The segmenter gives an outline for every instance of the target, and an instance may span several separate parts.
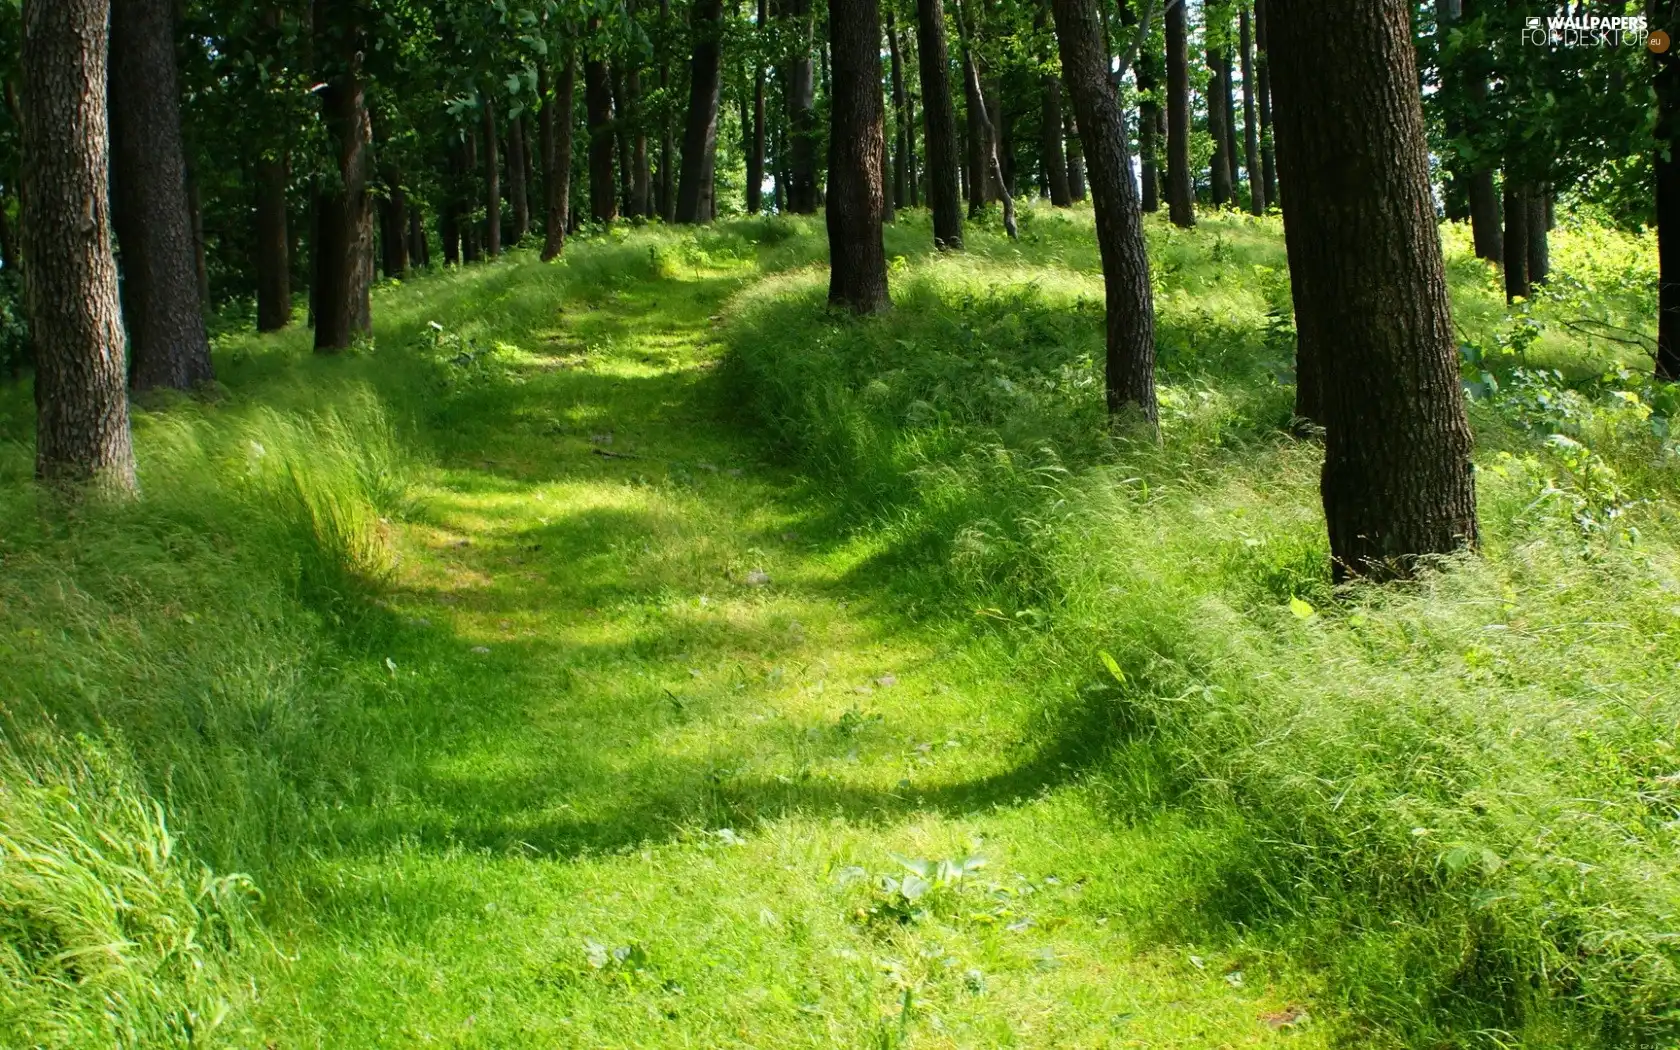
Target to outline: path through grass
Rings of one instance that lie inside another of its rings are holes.
[[[702,260],[570,298],[530,259],[451,280],[456,294],[409,290],[448,334],[470,321],[498,364],[459,397],[405,517],[388,526],[399,567],[384,603],[395,626],[378,636],[391,683],[364,716],[362,789],[333,812],[303,857],[266,881],[263,911],[278,951],[254,950],[250,1032],[276,1046],[879,1047],[1315,1046],[1323,1043],[1311,983],[1221,926],[1208,861],[1221,836],[1172,816],[1121,821],[1081,779],[1076,740],[1044,745],[1042,713],[994,643],[960,626],[921,626],[900,615],[890,573],[868,535],[842,534],[822,493],[764,461],[752,435],[731,420],[712,334],[729,297],[756,276],[755,263]],[[451,314],[500,295],[525,297],[503,325]]]

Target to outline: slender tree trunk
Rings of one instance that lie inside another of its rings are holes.
[[[1070,192],[1073,202],[1083,202],[1087,197],[1086,166],[1082,138],[1073,109],[1064,106],[1064,136],[1067,148],[1066,157]]]
[[[542,104],[540,122],[543,157],[545,202],[545,240],[542,259],[548,261],[562,254],[569,221],[570,187],[574,118],[575,60],[569,47],[563,63],[559,82],[551,96],[546,82],[539,87]],[[545,63],[539,67],[539,75],[546,79],[549,67]]]
[[[925,149],[929,184],[928,196],[933,222],[934,244],[940,250],[962,250],[963,246],[959,160],[955,114],[949,86],[949,61],[942,0],[916,0],[919,68],[925,127]]]
[[[631,149],[629,169],[631,173],[628,213],[637,217],[651,217],[651,174],[646,129],[642,109],[642,92],[639,62],[629,59],[625,64],[625,77],[626,105],[620,116],[621,123],[627,123]],[[628,8],[630,18],[634,18],[636,6],[632,0]]]
[[[1211,201],[1215,208],[1222,208],[1231,203],[1234,195],[1230,170],[1230,159],[1228,153],[1228,112],[1225,107],[1226,90],[1222,73],[1223,61],[1218,47],[1210,46],[1207,51],[1207,63],[1210,73],[1209,87],[1207,92],[1208,130],[1214,144],[1214,150],[1210,164]],[[1207,31],[1214,32],[1211,23]],[[1213,12],[1209,10],[1210,24]]]
[[[1176,225],[1186,228],[1195,226],[1194,195],[1189,152],[1190,114],[1186,4],[1181,0],[1177,3],[1169,3],[1164,12],[1167,59],[1168,175],[1167,194],[1170,219]]]
[[[958,7],[959,31],[962,41],[964,70],[967,79],[971,110],[977,120],[980,139],[983,144],[980,159],[983,170],[979,182],[994,190],[1002,203],[1006,230],[1010,239],[1019,239],[1012,193],[998,157],[998,136],[987,107],[977,64],[974,60],[960,3]]]
[[[209,289],[206,244],[201,197],[198,185],[190,167],[187,167],[185,180],[189,225],[191,230],[195,277],[198,290],[198,297],[201,303],[209,303]]]
[[[165,387],[187,389],[214,378],[198,280],[192,224],[187,202],[174,43],[172,0],[112,0],[110,32],[120,44],[110,52],[110,121],[114,227],[122,253],[122,297],[131,356],[129,383],[137,390]]]
[[[283,154],[258,161],[256,183],[256,235],[257,327],[260,332],[278,331],[288,325],[292,313],[287,188],[289,178],[287,158]]]
[[[1161,122],[1159,58],[1148,45],[1145,39],[1134,60],[1134,73],[1140,97],[1138,133],[1139,145],[1139,161],[1142,197],[1142,210],[1147,213],[1158,212],[1160,204],[1159,142],[1157,132]]]
[[[1504,285],[1508,303],[1520,297],[1526,299],[1532,296],[1528,269],[1529,251],[1529,232],[1528,227],[1529,207],[1526,190],[1511,172],[1507,170],[1504,180],[1503,197],[1504,229],[1503,233]]]
[[[464,146],[458,138],[449,143],[447,151],[447,175],[443,210],[440,216],[439,227],[446,265],[460,265],[464,260],[464,205],[467,167]]]
[[[614,116],[613,135],[618,161],[617,171],[619,182],[618,190],[620,211],[627,217],[635,217],[633,194],[633,143],[629,117],[630,109],[625,82],[625,68],[628,62],[622,61],[610,67],[610,79]]]
[[[753,96],[750,140],[748,145],[746,201],[748,214],[758,214],[762,208],[762,187],[765,171],[766,149],[766,70],[762,57],[756,65]],[[767,0],[758,0],[756,28],[760,39],[764,39],[769,31]]]
[[[615,176],[613,119],[610,72],[604,59],[592,56],[585,60],[584,71],[587,118],[590,141],[588,162],[590,181],[591,219],[600,223],[611,223],[618,215]],[[598,20],[591,18],[589,37],[594,42],[600,35]]]
[[[885,127],[886,97],[880,70],[878,67],[876,79],[878,97],[878,108],[882,115],[882,151],[877,168],[881,176],[882,214],[882,222],[889,224],[896,222],[896,212],[893,196],[893,186],[895,175],[891,154],[887,147],[887,137]],[[833,157],[833,148],[831,144],[830,156]]]
[[[393,166],[387,166],[382,176],[388,192],[380,207],[381,215],[380,226],[383,270],[388,278],[402,278],[409,269],[408,244],[408,218],[406,194],[403,188],[401,170]]]
[[[516,244],[523,241],[530,231],[530,217],[526,178],[527,170],[526,146],[523,119],[515,118],[508,122],[508,193],[512,214],[512,241]]]
[[[1495,187],[1493,170],[1482,162],[1472,169],[1469,190],[1473,240],[1476,255],[1480,258],[1498,263],[1504,260],[1499,195]],[[1488,92],[1486,80],[1479,72],[1470,72],[1466,88],[1472,111],[1479,114],[1488,107]]]
[[[968,216],[972,219],[981,215],[987,202],[995,198],[999,189],[992,184],[990,159],[993,149],[989,125],[985,119],[985,104],[979,83],[978,72],[974,68],[965,40],[960,43],[962,51],[960,60],[964,85],[967,140],[967,154],[965,160],[968,177]]]
[[[484,146],[485,208],[486,214],[484,247],[486,256],[492,260],[500,255],[502,239],[502,208],[500,175],[499,138],[494,102],[490,95],[484,94],[481,98],[482,137]]]
[[[919,207],[921,202],[920,177],[916,144],[916,130],[918,126],[916,113],[914,92],[907,87],[904,117],[904,137],[908,170],[907,185],[910,207]],[[900,51],[909,48],[913,38],[907,29],[900,35]]]
[[[421,205],[417,202],[411,202],[408,212],[408,248],[411,265],[421,268],[429,268],[430,264],[429,245],[426,236]]]
[[[1326,449],[1322,492],[1336,578],[1409,575],[1421,556],[1448,553],[1477,541],[1471,453],[1431,187],[1408,4],[1402,0],[1376,0],[1351,7],[1342,0],[1270,0],[1269,53],[1278,105],[1278,150],[1295,307],[1302,343],[1335,350],[1322,356]]]
[[[895,131],[893,157],[893,179],[891,203],[896,207],[908,206],[910,202],[909,185],[914,176],[909,169],[909,145],[910,127],[907,119],[903,67],[893,13],[889,9],[886,14],[886,29],[889,51],[892,92],[892,108]]]
[[[1095,0],[1051,0],[1063,73],[1083,137],[1084,153],[1088,163],[1106,293],[1106,398],[1110,416],[1136,412],[1153,428],[1158,412],[1154,376],[1155,355],[1154,320],[1150,274],[1137,191],[1126,147],[1127,138],[1124,116],[1110,73],[1110,59]]]
[[[826,213],[831,265],[830,304],[860,313],[874,313],[890,307],[882,228],[884,203],[883,161],[885,154],[880,57],[881,33],[876,0],[830,0],[830,36],[833,62],[828,201]]]
[[[1527,218],[1527,243],[1528,277],[1531,285],[1544,284],[1549,276],[1549,227],[1547,216],[1549,193],[1537,186],[1532,188],[1528,198],[1529,212]]]
[[[666,222],[675,222],[675,149],[671,100],[671,73],[669,43],[670,9],[669,0],[660,0],[660,23],[663,30],[660,51],[659,81],[664,101],[662,106],[659,172],[659,215]]]
[[[1657,102],[1656,149],[1653,156],[1655,205],[1657,229],[1659,276],[1658,307],[1658,340],[1654,374],[1657,379],[1671,382],[1680,381],[1680,62],[1671,50],[1662,54],[1649,53],[1655,70],[1654,83]]]
[[[1072,203],[1063,138],[1063,117],[1061,99],[1061,80],[1047,73],[1042,79],[1043,110],[1042,123],[1042,146],[1047,186],[1052,205],[1056,207],[1070,207]]]
[[[328,20],[338,9],[328,0],[315,0],[314,27],[318,35],[317,56],[327,59],[322,95],[324,124],[336,150],[337,176],[325,183],[317,200],[318,230],[317,236],[315,349],[319,352],[335,352],[348,348],[356,336],[371,329],[369,292],[373,267],[372,198],[368,188],[372,132],[361,75],[362,35],[359,26],[340,24],[328,27]]]
[[[815,92],[812,33],[814,22],[809,0],[787,0],[787,16],[794,21],[794,33],[801,44],[789,64],[787,96],[790,127],[790,149],[788,209],[794,213],[813,214],[819,205],[816,164],[816,141],[818,132],[814,107]]]
[[[682,163],[677,198],[676,222],[690,224],[708,221],[713,213],[713,186],[720,91],[720,43],[722,12],[722,0],[695,0],[692,18],[694,39],[691,66],[690,96],[682,148]]]
[[[1243,95],[1245,166],[1250,192],[1250,209],[1253,215],[1264,215],[1268,202],[1259,154],[1260,150],[1256,111],[1255,82],[1252,52],[1252,31],[1249,11],[1245,8],[1240,11],[1240,64],[1243,80]]]
[[[1268,0],[1254,0],[1254,24],[1257,49],[1256,78],[1257,105],[1260,124],[1262,181],[1267,207],[1276,207],[1280,205],[1273,137],[1273,122],[1266,26]]]
[[[111,493],[130,493],[136,486],[125,382],[126,351],[109,220],[108,182],[107,73],[109,6],[107,0],[25,0],[22,7],[22,75],[26,86],[22,106],[22,217],[27,305],[35,352],[36,474],[48,482],[88,483]]]

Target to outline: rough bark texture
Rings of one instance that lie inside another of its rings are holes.
[[[591,220],[610,224],[618,215],[615,175],[613,120],[610,72],[604,59],[592,56],[586,60],[584,70],[587,119],[589,138],[588,166],[590,186]],[[592,19],[591,38],[598,34],[598,26]]]
[[[1471,173],[1469,191],[1473,239],[1476,255],[1480,258],[1498,263],[1504,259],[1499,195],[1495,187],[1493,171],[1484,164],[1474,169]],[[1471,73],[1466,89],[1473,108],[1479,112],[1488,106],[1487,80],[1479,73]]]
[[[1267,199],[1259,155],[1260,149],[1256,113],[1255,81],[1252,51],[1252,30],[1248,9],[1240,11],[1240,61],[1243,83],[1245,166],[1250,192],[1250,210],[1252,214],[1263,215],[1267,207]]]
[[[898,208],[910,204],[909,187],[912,177],[909,171],[909,135],[902,59],[893,15],[889,9],[886,16],[886,28],[889,51],[894,133],[892,194],[891,203]]]
[[[1070,194],[1075,202],[1083,202],[1087,196],[1087,186],[1086,169],[1082,140],[1073,108],[1064,107],[1064,135],[1067,146],[1067,160]]]
[[[1138,196],[1127,151],[1124,117],[1110,74],[1110,62],[1096,0],[1053,0],[1052,5],[1063,72],[1081,132],[1091,185],[1098,243],[1103,265],[1106,294],[1106,396],[1110,415],[1137,412],[1153,427],[1156,419],[1154,316],[1149,268]]]
[[[1655,68],[1655,83],[1658,111],[1655,133],[1657,148],[1653,156],[1659,268],[1658,341],[1655,374],[1661,380],[1680,381],[1680,62],[1672,50],[1661,55],[1651,55]]]
[[[26,87],[21,106],[23,158],[22,226],[27,304],[36,359],[37,475],[44,480],[91,484],[96,488],[123,494],[136,488],[125,384],[126,345],[121,320],[109,217],[107,100],[108,0],[26,0],[22,8],[22,71]]]
[[[682,146],[682,161],[677,195],[676,222],[697,223],[709,221],[713,214],[713,185],[721,79],[720,39],[722,19],[722,0],[696,0],[692,16],[694,38],[691,62],[690,95]]]
[[[766,147],[766,69],[761,59],[755,70],[751,131],[748,143],[746,201],[748,214],[757,214],[762,208],[762,187],[765,171]],[[768,13],[766,0],[758,0],[756,25],[761,36],[768,32]]]
[[[512,223],[511,235],[513,244],[521,242],[528,235],[530,228],[529,200],[526,181],[527,169],[526,146],[523,120],[517,118],[510,120],[508,127],[508,153],[507,158],[508,192]]]
[[[814,108],[815,86],[812,37],[814,22],[809,0],[786,0],[785,15],[792,21],[791,34],[798,48],[788,64],[786,95],[790,130],[787,202],[788,211],[804,214],[814,213],[819,205],[816,165],[816,144],[818,132]]]
[[[110,55],[110,120],[114,226],[122,256],[122,302],[130,348],[130,384],[137,390],[165,387],[187,389],[213,378],[187,194],[176,69],[172,0],[111,0],[111,32],[117,43]]]
[[[949,60],[942,0],[916,0],[919,68],[922,91],[929,206],[932,212],[934,240],[937,249],[962,250],[963,244],[959,159],[955,114],[949,86]]]
[[[371,329],[369,292],[373,274],[372,196],[368,187],[372,133],[361,75],[362,38],[358,27],[341,19],[336,0],[315,0],[314,24],[318,35],[317,54],[327,56],[322,97],[324,123],[335,150],[336,178],[329,177],[317,199],[315,350],[332,353],[348,348],[356,336]]]
[[[882,229],[884,200],[883,162],[885,150],[880,69],[880,27],[877,0],[830,0],[830,41],[832,62],[828,200],[826,211],[831,273],[829,303],[861,313],[876,312],[890,307]]]
[[[1190,113],[1186,3],[1170,3],[1164,13],[1167,60],[1168,176],[1166,192],[1171,222],[1185,228],[1195,226],[1194,195],[1189,153]]]
[[[1335,349],[1321,360],[1326,448],[1322,493],[1336,578],[1410,574],[1421,556],[1447,553],[1475,543],[1477,535],[1471,453],[1432,193],[1408,8],[1404,0],[1381,0],[1350,6],[1339,0],[1270,0],[1269,51],[1278,106],[1278,152],[1297,321],[1303,343]]]
[[[1254,0],[1254,23],[1257,49],[1256,74],[1257,105],[1260,125],[1262,179],[1267,207],[1279,206],[1279,191],[1276,172],[1269,62],[1267,55],[1267,8],[1269,0]]]
[[[1210,47],[1207,52],[1207,63],[1210,73],[1209,87],[1207,92],[1208,130],[1214,144],[1214,150],[1210,163],[1210,186],[1212,203],[1216,208],[1223,207],[1233,201],[1233,190],[1227,146],[1229,113],[1225,105],[1226,91],[1223,76],[1224,63],[1218,50]]]
[[[540,134],[543,158],[545,208],[543,260],[550,260],[562,254],[569,219],[570,185],[574,115],[575,61],[569,51],[565,57],[558,85],[553,88],[552,95],[546,82],[538,88],[541,95]],[[538,71],[546,80],[548,67],[545,63]]]
[[[1526,191],[1511,173],[1507,172],[1503,181],[1503,211],[1504,215],[1503,246],[1504,286],[1508,303],[1519,297],[1527,299],[1531,294],[1528,268],[1529,252],[1528,228],[1529,208]]]
[[[1042,79],[1043,108],[1041,148],[1044,160],[1047,188],[1052,205],[1056,207],[1070,207],[1072,203],[1063,139],[1063,121],[1060,78],[1047,74]]]
[[[1527,236],[1527,260],[1528,278],[1531,285],[1545,283],[1549,275],[1549,238],[1548,207],[1549,195],[1544,189],[1535,188],[1528,197]]]
[[[1134,72],[1140,96],[1138,137],[1139,141],[1139,156],[1143,212],[1156,213],[1160,208],[1159,139],[1157,132],[1161,122],[1159,56],[1151,51],[1145,42],[1135,57]]]
[[[282,156],[263,158],[257,163],[256,182],[256,241],[257,325],[260,332],[281,330],[289,323],[292,311],[287,188],[289,177],[287,160]]]

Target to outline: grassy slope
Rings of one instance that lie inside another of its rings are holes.
[[[1392,596],[1330,593],[1314,496],[1315,448],[1286,437],[1288,344],[1269,316],[1288,300],[1276,225],[1230,216],[1188,234],[1154,226],[1167,442],[1161,450],[1108,438],[1091,363],[1100,346],[1100,287],[1086,218],[1029,209],[1021,246],[982,232],[966,259],[930,260],[919,215],[888,232],[898,310],[861,326],[823,313],[818,224],[746,221],[701,234],[638,231],[574,245],[562,266],[513,260],[380,291],[376,349],[334,361],[311,358],[304,333],[220,340],[226,401],[162,406],[137,421],[147,499],[137,508],[39,514],[28,477],[28,392],[11,389],[0,412],[0,731],[0,1042],[259,1045],[1228,1046],[1276,1043],[1622,1045],[1657,1029],[1676,983],[1665,954],[1671,862],[1673,459],[1638,392],[1566,391],[1510,369],[1520,359],[1596,376],[1626,348],[1555,324],[1589,315],[1622,326],[1650,311],[1646,255],[1592,231],[1557,237],[1561,301],[1539,304],[1540,337],[1508,321],[1491,276],[1448,231],[1457,318],[1500,377],[1505,399],[1476,406],[1489,558]],[[963,882],[904,897],[902,862],[987,857]]]

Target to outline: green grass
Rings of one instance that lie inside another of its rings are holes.
[[[1660,393],[1614,370],[1632,359],[1614,336],[1649,312],[1646,251],[1596,230],[1557,235],[1557,293],[1511,321],[1487,272],[1448,231],[1457,314],[1498,392],[1475,403],[1488,552],[1389,593],[1330,590],[1311,443],[1289,437],[1288,279],[1276,223],[1230,216],[1186,235],[1154,223],[1166,444],[1141,447],[1108,436],[1100,412],[1101,289],[1087,215],[1031,208],[1018,245],[979,230],[967,257],[931,258],[925,215],[907,214],[888,236],[897,310],[863,323],[826,312],[820,223],[747,219],[705,231],[624,230],[573,244],[554,266],[528,256],[379,289],[373,343],[337,360],[313,357],[305,332],[219,337],[220,399],[157,404],[136,414],[144,500],[71,512],[41,503],[30,482],[28,390],[0,396],[0,1044],[24,1046],[790,1046],[887,1047],[1630,1045],[1661,1035],[1672,1002],[1674,637],[1674,470]]]

